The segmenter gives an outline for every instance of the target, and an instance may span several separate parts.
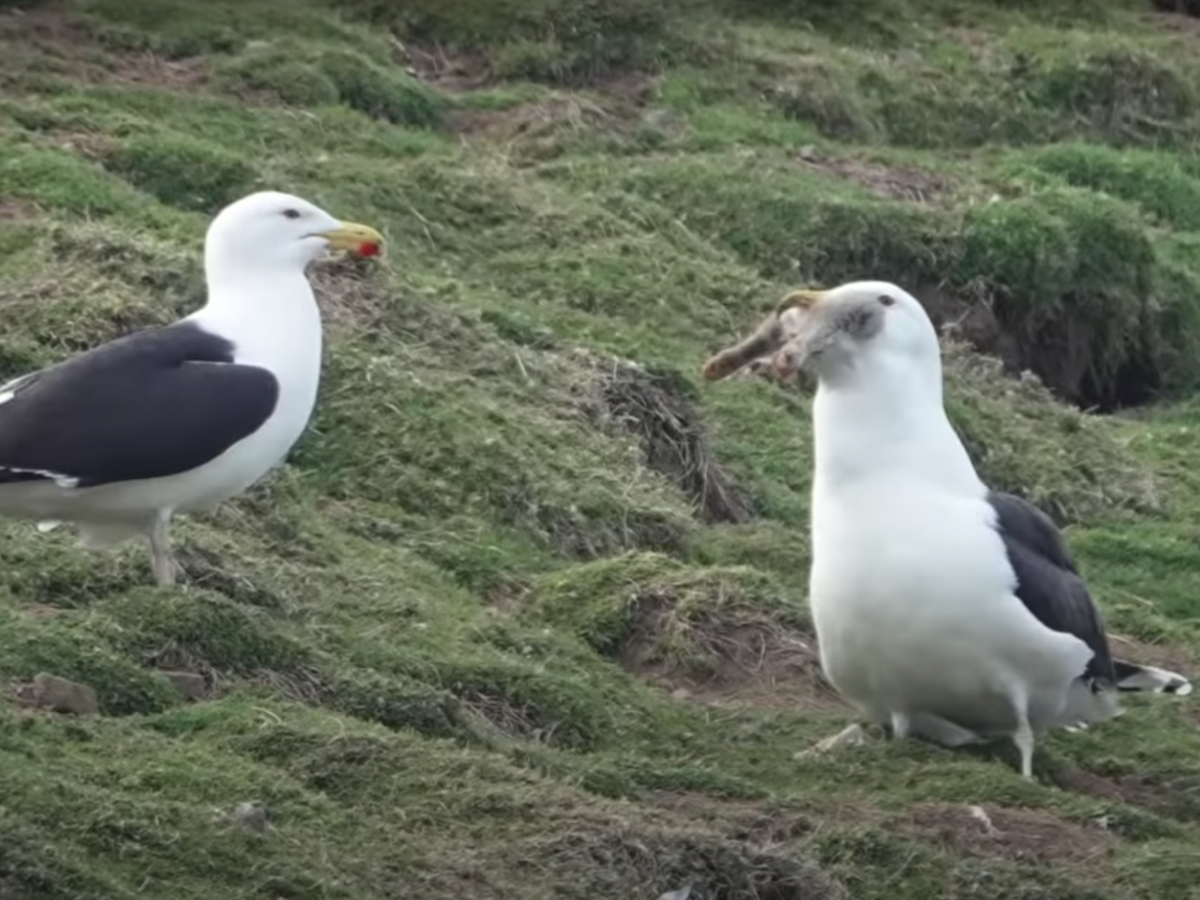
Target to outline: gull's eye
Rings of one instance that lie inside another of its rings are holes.
[[[300,212],[295,209],[290,208],[283,211],[284,216],[289,219],[296,219],[300,218]]]
[[[878,297],[879,303],[886,307],[893,306],[896,302],[894,298],[890,296],[885,294]]]

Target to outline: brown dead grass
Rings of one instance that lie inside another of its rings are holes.
[[[571,888],[588,878],[588,897],[654,898],[689,885],[695,897],[728,900],[848,900],[849,895],[840,884],[802,856],[773,844],[739,840],[730,836],[722,822],[705,829],[662,814],[635,817],[572,813],[562,818],[549,813],[542,835],[518,841],[502,847],[507,858],[528,871],[555,872],[560,880],[571,878]],[[602,876],[592,874],[600,861]],[[585,896],[572,889],[571,895]]]
[[[0,198],[0,222],[21,222],[33,220],[39,217],[39,210],[34,204],[15,198]]]
[[[544,718],[533,705],[514,701],[506,697],[493,695],[473,689],[467,689],[455,693],[467,712],[474,714],[483,724],[503,735],[521,738],[539,743],[552,743],[554,735],[554,723],[544,723]]]
[[[208,81],[210,73],[203,60],[167,60],[149,53],[143,53],[114,58],[106,79],[109,83],[150,85],[161,88],[188,89],[203,85]]]
[[[767,806],[760,800],[746,800],[685,791],[650,791],[643,798],[646,804],[665,811],[682,820],[720,827],[731,839],[767,846],[777,845],[806,838],[824,825],[834,821],[846,824],[862,823],[878,818],[878,814],[868,808],[846,804],[822,803],[819,808],[807,803],[788,802],[782,807]]]
[[[1150,0],[1158,11],[1144,12],[1143,17],[1146,21],[1167,29],[1193,34],[1200,32],[1200,0]]]
[[[1044,865],[1089,865],[1108,859],[1116,845],[1116,838],[1098,827],[1091,828],[1065,821],[1046,811],[989,805],[976,807],[945,803],[919,803],[910,807],[892,821],[904,832],[958,856],[1003,858],[1011,861]]]
[[[865,803],[821,801],[787,802],[779,806],[764,806],[763,802],[721,798],[691,792],[657,792],[647,797],[647,803],[690,821],[719,827],[732,839],[762,846],[795,846],[802,849],[810,839],[831,829],[882,828],[893,829],[922,844],[956,857],[1001,860],[1022,864],[1073,870],[1083,875],[1107,864],[1118,845],[1118,838],[1099,825],[1089,826],[1066,821],[1047,811],[1026,808],[931,802],[915,803],[900,811],[887,811]]]
[[[1155,784],[1138,775],[1124,775],[1107,777],[1075,767],[1069,767],[1059,773],[1054,779],[1060,788],[1070,791],[1138,807],[1169,818],[1188,819],[1194,814],[1193,804],[1170,784]]]
[[[438,44],[406,44],[392,36],[391,41],[393,59],[403,66],[408,74],[438,91],[450,94],[461,94],[487,86],[490,82],[487,59],[483,54],[448,48]]]
[[[542,98],[503,109],[455,110],[447,113],[447,126],[466,140],[485,141],[503,148],[511,159],[536,161],[556,157],[570,144],[591,137],[614,141],[628,140],[640,129],[651,129],[667,134],[673,134],[680,126],[667,112],[650,106],[655,93],[654,81],[644,76],[627,75],[594,85],[586,92],[553,92]]]
[[[1109,631],[1108,636],[1112,654],[1116,657],[1134,663],[1168,669],[1191,679],[1200,669],[1195,652],[1186,646],[1147,643]]]
[[[0,52],[5,58],[5,67],[17,68],[21,63],[37,61],[39,69],[50,63],[55,73],[86,84],[127,85],[148,85],[160,88],[190,89],[205,84],[209,77],[208,67],[202,60],[168,60],[149,52],[110,53],[98,44],[88,30],[52,4],[32,9],[0,14]]]
[[[804,167],[858,183],[874,193],[888,198],[923,204],[930,203],[952,190],[956,184],[950,178],[916,166],[899,164],[887,165],[842,157],[824,157],[815,147],[805,146],[798,152],[796,158]]]
[[[751,501],[715,459],[708,445],[707,435],[697,409],[684,394],[679,384],[670,378],[656,375],[635,364],[616,362],[600,374],[600,391],[604,407],[615,424],[638,437],[647,466],[665,476],[690,498],[698,514],[707,523],[743,523],[751,518]]]
[[[601,102],[578,95],[554,94],[542,100],[521,104],[505,109],[477,110],[456,110],[447,114],[447,123],[454,132],[469,138],[479,138],[501,144],[512,145],[519,142],[535,142],[540,139],[556,137],[565,132],[574,133],[614,127],[619,121],[611,107]]]
[[[325,326],[331,335],[360,335],[369,334],[383,328],[391,300],[378,279],[372,277],[375,261],[362,260],[349,256],[338,256],[324,260],[310,268],[309,275]]]
[[[47,133],[47,138],[59,148],[82,156],[96,162],[103,162],[121,144],[118,140],[109,136],[90,132],[58,132],[52,131]]]
[[[822,676],[815,637],[786,626],[771,616],[747,610],[713,611],[699,617],[684,617],[674,607],[670,598],[650,593],[637,598],[631,635],[618,654],[618,662],[626,669],[682,700],[721,707],[750,706],[766,709],[844,709],[849,708]],[[679,653],[671,648],[687,648]]]

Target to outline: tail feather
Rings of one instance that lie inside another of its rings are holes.
[[[1185,696],[1191,693],[1192,685],[1186,677],[1171,671],[1149,666],[1142,666],[1118,660],[1113,660],[1117,679],[1117,688],[1121,691],[1144,691],[1173,694],[1179,696]]]

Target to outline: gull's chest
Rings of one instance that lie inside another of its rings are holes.
[[[944,622],[947,610],[969,610],[973,602],[1008,592],[1013,574],[999,536],[989,522],[990,509],[982,499],[913,488],[903,485],[884,487],[865,485],[861,490],[814,498],[813,535],[814,557],[809,590],[814,608],[832,609],[842,617],[867,618],[883,628],[905,626],[935,615]]]

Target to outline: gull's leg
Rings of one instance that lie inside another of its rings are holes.
[[[957,748],[982,741],[979,735],[954,723],[935,715],[924,713],[911,717],[909,726],[913,735],[922,737],[948,748]]]
[[[175,584],[176,566],[173,557],[167,532],[170,514],[164,512],[157,515],[149,535],[152,568],[157,584],[161,587],[169,587]]]
[[[1012,741],[1020,752],[1021,760],[1021,772],[1023,777],[1029,780],[1033,780],[1032,767],[1032,759],[1034,747],[1034,735],[1027,717],[1022,713],[1018,720],[1018,725],[1012,736]]]

